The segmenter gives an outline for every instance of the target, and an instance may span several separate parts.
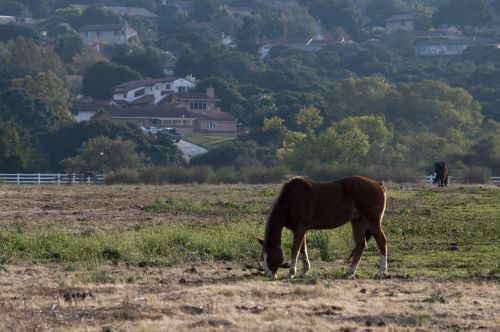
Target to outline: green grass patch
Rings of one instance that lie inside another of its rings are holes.
[[[111,231],[97,230],[89,234],[68,231],[56,226],[48,227],[34,231],[21,222],[0,231],[0,264],[31,262],[55,262],[68,265],[79,263],[98,264],[116,264],[120,262],[128,262],[142,266],[172,266],[195,261],[218,260],[245,261],[259,259],[260,247],[254,238],[263,236],[267,212],[278,192],[273,188],[266,189],[256,186],[254,190],[244,190],[234,186],[225,188],[230,199],[189,196],[168,197],[153,201],[143,207],[144,211],[158,215],[165,215],[165,222],[160,224],[150,224],[140,221],[124,230]],[[389,273],[395,275],[471,278],[485,276],[499,277],[500,272],[500,226],[500,190],[493,188],[462,187],[450,190],[427,189],[410,191],[397,190],[389,192],[387,209],[383,224],[388,240]],[[308,248],[312,264],[311,278],[336,278],[344,274],[348,267],[333,262],[346,259],[353,247],[353,243],[350,224],[334,230],[311,231],[307,235]],[[360,277],[371,277],[378,271],[379,257],[375,241],[371,240],[363,256],[358,272]],[[286,259],[288,260],[292,239],[290,231],[284,229],[282,243]],[[200,216],[201,223],[182,223],[182,216],[190,216],[189,220],[197,220],[195,216]],[[87,278],[97,280],[102,276],[96,275]]]

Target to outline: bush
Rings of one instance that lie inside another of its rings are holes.
[[[215,175],[214,182],[217,183],[229,183],[227,184],[235,183],[239,182],[241,180],[240,176],[233,166],[229,166],[231,167],[223,167],[218,169]]]
[[[488,167],[480,166],[475,166],[470,168],[464,172],[464,182],[469,183],[486,183],[490,182],[490,178],[492,173],[490,169]]]
[[[416,182],[423,177],[419,175],[415,170],[407,168],[392,168],[394,169],[390,169],[384,170],[381,174],[380,179],[387,180],[389,180],[397,183],[412,182]]]
[[[166,167],[148,167],[141,170],[139,175],[140,177],[141,182],[145,183],[146,184],[166,184],[168,181],[168,168]]]
[[[201,166],[194,167],[190,169],[191,173],[191,176],[194,181],[194,182],[201,183],[211,183],[215,176],[215,173],[212,167],[204,165],[203,165]]]
[[[141,180],[137,171],[133,170],[118,170],[120,171],[113,172],[106,174],[105,179],[105,183],[108,184],[137,184],[141,183]]]

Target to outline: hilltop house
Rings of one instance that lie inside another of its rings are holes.
[[[83,42],[86,44],[94,45],[109,44],[127,44],[130,38],[138,36],[138,30],[133,26],[129,24],[126,20],[123,24],[110,24],[88,25],[84,26],[78,30]]]
[[[386,26],[386,33],[391,33],[395,32],[399,30],[410,31],[414,31],[413,16],[410,14],[405,14],[403,15],[396,15],[392,16],[385,20]]]
[[[182,135],[205,135],[234,136],[239,133],[237,119],[229,113],[222,112],[217,104],[221,100],[215,95],[213,87],[207,88],[205,93],[193,92],[196,81],[191,75],[185,78],[168,78],[131,81],[120,85],[115,88],[112,101],[98,101],[88,97],[82,97],[76,100],[72,107],[72,111],[77,121],[98,120],[106,120],[131,123],[146,127],[169,127],[174,128]]]
[[[158,104],[170,93],[174,93],[187,92],[194,89],[196,85],[196,81],[194,77],[188,76],[185,78],[176,78],[170,77],[158,79],[151,79],[130,81],[115,87],[113,94],[113,101],[124,101],[128,103],[137,103],[141,101],[151,101],[152,104]]]

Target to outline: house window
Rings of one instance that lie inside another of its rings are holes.
[[[180,120],[172,120],[172,125],[175,126],[177,125],[178,126],[182,125],[182,120],[178,119]]]
[[[98,38],[101,34],[101,32],[99,31],[98,32],[97,30],[96,35]]]
[[[123,98],[126,98],[127,96],[127,94],[125,92],[123,95]]]
[[[211,122],[211,121],[207,123],[207,128],[210,129],[214,129],[216,126],[216,122]]]
[[[138,97],[143,95],[145,94],[145,90],[144,88],[136,91],[135,90],[134,97]]]
[[[191,124],[191,120],[182,120],[182,125],[185,126],[190,126]]]
[[[85,35],[87,38],[91,37],[91,32],[90,31],[86,31],[85,34]]]
[[[171,89],[171,85],[169,84],[165,84],[165,89],[169,89],[167,90]]]

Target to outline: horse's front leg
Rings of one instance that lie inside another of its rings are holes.
[[[310,262],[308,257],[306,239],[306,237],[305,234],[303,240],[302,245],[300,250],[302,257],[303,265],[303,269],[302,274],[305,276],[309,272],[310,268]]]
[[[295,275],[296,273],[297,257],[298,259],[299,248],[300,250],[304,239],[305,231],[304,231],[300,229],[297,229],[293,231],[294,234],[293,239],[294,237],[291,253],[291,265],[288,276],[292,279]]]

